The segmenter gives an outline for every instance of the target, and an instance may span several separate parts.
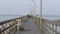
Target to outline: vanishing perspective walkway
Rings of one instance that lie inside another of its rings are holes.
[[[33,19],[29,19],[28,21],[23,24],[24,28],[24,31],[19,31],[14,34],[40,34],[40,32],[35,24],[32,20]]]

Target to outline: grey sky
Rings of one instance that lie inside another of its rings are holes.
[[[44,14],[55,15],[60,15],[60,0],[43,0],[43,12]]]
[[[31,0],[0,0],[0,15],[18,15],[30,13],[28,12],[30,11],[28,5],[33,3],[32,2]],[[60,15],[60,0],[43,0],[43,15]],[[39,13],[39,0],[35,0],[36,4],[36,13],[40,14]]]

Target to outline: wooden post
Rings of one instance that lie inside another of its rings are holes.
[[[7,27],[7,23],[3,26],[5,26],[6,29]],[[5,32],[4,30],[5,34],[7,34],[6,30]]]
[[[10,22],[9,21],[9,26],[11,26]],[[10,30],[9,28],[9,32],[10,34]]]
[[[2,26],[2,30],[4,30],[4,23]],[[5,32],[2,32],[2,34],[5,34]]]
[[[54,24],[52,24],[52,28],[54,29]],[[52,29],[52,34],[54,34],[54,31]]]
[[[5,34],[7,34],[7,31],[5,31]]]
[[[21,22],[21,18],[20,21],[20,26],[22,23]]]
[[[55,30],[57,31],[57,25],[55,24],[51,24],[51,27]],[[52,34],[56,34],[56,32],[55,32],[52,30],[51,29]]]
[[[11,26],[10,23],[9,21],[9,26]]]
[[[57,25],[54,25],[54,29],[57,31]],[[55,34],[56,34],[56,32],[54,33]]]
[[[17,22],[17,29],[19,32],[20,29],[19,28],[21,24],[21,19],[19,20],[20,22]]]
[[[2,26],[2,29],[4,29],[4,23]]]

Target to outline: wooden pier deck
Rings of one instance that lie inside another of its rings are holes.
[[[23,28],[24,26],[24,31],[18,31],[14,34],[40,34],[40,32],[35,24],[32,20],[33,19],[29,19],[28,21],[24,23]],[[13,34],[12,32],[11,34]]]

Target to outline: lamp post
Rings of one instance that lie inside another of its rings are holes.
[[[31,15],[33,15],[32,8],[34,6],[30,5],[27,5],[29,6],[30,14]]]
[[[33,17],[35,23],[35,19],[36,9],[36,4],[34,0],[32,0],[33,4],[33,12],[34,16]]]
[[[42,0],[40,0],[40,29],[41,29],[42,17]]]

